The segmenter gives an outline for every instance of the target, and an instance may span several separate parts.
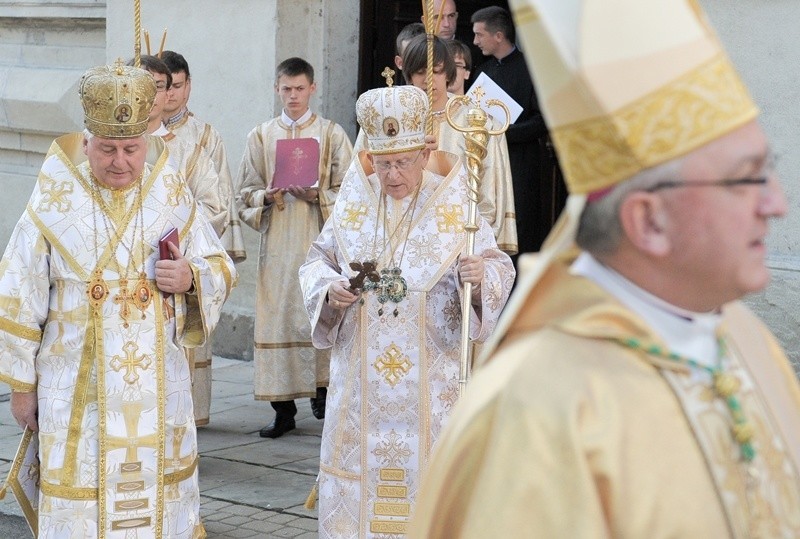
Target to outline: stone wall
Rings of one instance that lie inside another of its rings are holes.
[[[0,245],[4,248],[14,224],[23,211],[44,156],[55,136],[81,128],[82,118],[77,93],[77,82],[86,67],[103,62],[105,55],[105,3],[86,0],[82,1],[0,2],[0,182],[3,192],[3,210],[0,214]]]

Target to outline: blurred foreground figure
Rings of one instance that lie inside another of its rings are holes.
[[[525,262],[521,278],[478,371],[438,444],[417,503],[413,537],[513,537],[523,535],[552,538],[800,537],[800,390],[795,376],[771,333],[736,299],[766,287],[765,244],[769,219],[786,213],[786,201],[771,167],[768,143],[755,118],[758,113],[696,3],[676,0],[599,2],[586,0],[522,0],[512,2],[542,103],[564,168],[571,196],[561,220],[538,255]]]

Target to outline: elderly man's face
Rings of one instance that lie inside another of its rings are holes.
[[[429,150],[425,149],[384,155],[369,156],[381,185],[382,191],[393,198],[399,200],[412,194],[421,181],[424,167],[427,163],[429,155]]]
[[[695,310],[711,309],[749,293],[763,289],[769,281],[769,273],[765,265],[765,239],[768,234],[768,218],[784,216],[787,208],[785,196],[770,165],[766,137],[758,124],[754,121],[688,155],[682,166],[680,176],[687,183],[719,180],[768,177],[767,185],[707,186],[683,187],[658,191],[665,204],[668,218],[664,226],[672,247],[667,262],[672,265],[676,279],[682,280],[689,295],[695,294],[698,303]]]
[[[143,170],[147,151],[147,144],[143,136],[132,138],[114,139],[95,136],[84,140],[84,152],[87,156],[93,175],[107,187],[115,188],[123,188],[129,186],[139,177]]]

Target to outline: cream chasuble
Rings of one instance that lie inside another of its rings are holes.
[[[211,160],[219,178],[219,187],[221,195],[227,204],[228,223],[223,228],[220,238],[224,247],[234,262],[240,262],[246,259],[245,246],[235,201],[235,193],[224,144],[220,135],[211,125],[196,118],[190,111],[186,110],[184,116],[175,123],[166,127],[183,142],[196,144],[207,153]]]
[[[196,202],[200,204],[218,236],[222,236],[230,221],[228,214],[231,194],[223,185],[208,153],[198,144],[186,138],[179,138],[163,127],[153,134],[162,137],[169,151],[169,157],[185,179],[186,183]],[[213,349],[212,337],[210,335],[203,346],[184,349],[189,362],[192,381],[192,393],[195,423],[198,427],[209,424],[211,398],[211,372]]]
[[[590,280],[567,273],[575,252],[558,260],[544,275],[535,302],[528,303],[518,315],[499,353],[475,375],[436,451],[414,521],[412,536],[422,538],[512,536],[524,533],[542,537],[599,538],[800,538],[800,389],[795,375],[769,330],[738,302],[724,306],[717,332],[723,351],[723,369],[738,379],[737,395],[746,419],[754,428],[755,459],[748,463],[731,433],[732,421],[728,406],[713,392],[709,374],[619,343],[625,338],[670,349],[641,319]]]
[[[82,149],[81,132],[56,139],[46,158],[27,209],[14,230],[0,268],[0,379],[18,390],[38,391],[40,460],[39,538],[102,537],[114,538],[143,537],[191,538],[205,535],[199,517],[196,432],[193,420],[189,369],[182,347],[202,345],[218,320],[222,306],[236,279],[234,267],[205,217],[199,212],[179,173],[166,164],[167,154],[160,139],[149,137],[150,152],[141,185],[112,191],[92,180]],[[176,294],[167,299],[157,290],[153,276],[160,237],[173,226],[180,231],[180,246],[192,267],[197,295]]]
[[[313,114],[304,122],[291,127],[279,117],[257,126],[248,136],[246,148],[239,170],[237,203],[242,221],[261,233],[256,294],[254,358],[254,392],[256,400],[277,401],[316,396],[316,387],[327,387],[329,378],[329,351],[315,349],[311,343],[311,329],[303,304],[297,272],[305,260],[309,247],[317,237],[334,204],[343,177],[351,159],[352,144],[340,125]],[[311,203],[296,199],[290,194],[284,194],[285,207],[280,211],[275,204],[265,205],[265,192],[272,186],[277,141],[290,138],[316,138],[320,144],[319,183],[319,201]]]
[[[213,227],[230,257],[236,262],[243,261],[246,257],[240,222],[236,210],[232,182],[223,142],[218,133],[211,125],[200,121],[187,111],[182,119],[171,127],[163,136],[170,153],[170,157],[174,158],[196,200],[202,204]],[[213,338],[209,337],[203,346],[185,350],[192,373],[192,395],[196,424],[201,427],[208,424],[210,415],[212,376]]]
[[[444,172],[444,176],[425,170],[415,207],[413,194],[397,201],[387,197],[385,220],[377,213],[382,204],[379,183],[366,158],[364,151],[353,162],[343,183],[332,215],[299,272],[307,310],[313,326],[312,340],[319,348],[332,348],[331,375],[321,449],[319,485],[319,537],[380,537],[404,534],[428,456],[458,396],[458,385],[461,313],[456,260],[465,247],[466,235],[463,229],[467,214],[465,174],[456,155],[433,151],[428,169]],[[509,295],[515,272],[508,256],[497,248],[490,226],[481,218],[474,251],[485,256],[485,275],[471,321],[470,338],[481,342],[490,334]],[[325,303],[329,283],[357,275],[349,264],[376,259],[378,270],[398,266],[407,284],[407,296],[398,303],[380,304],[378,290],[363,292],[363,303],[357,302],[344,311],[335,311]]]
[[[505,135],[490,137],[487,147],[487,154],[484,160],[484,174],[480,185],[479,212],[492,228],[499,248],[510,255],[517,254],[518,248],[514,197]],[[458,155],[466,164],[465,150],[466,146],[464,134],[452,129],[442,112],[432,114],[434,121],[434,133],[437,138],[438,149]],[[463,105],[456,109],[454,119],[459,125],[468,126],[466,117],[468,109]],[[365,135],[361,129],[355,144],[355,152],[366,149]],[[493,129],[497,126],[486,126]]]

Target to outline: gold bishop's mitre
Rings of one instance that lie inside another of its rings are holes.
[[[144,134],[147,128],[148,116],[152,108],[156,93],[155,81],[150,73],[139,68],[123,65],[120,59],[114,66],[100,66],[89,69],[81,78],[79,92],[85,116],[84,123],[89,132],[97,136],[108,138],[132,138]]]
[[[741,126],[756,117],[758,112],[696,0],[511,0],[514,19],[537,90],[537,96],[551,132],[570,193],[586,194],[605,189],[643,170],[687,153]]]

